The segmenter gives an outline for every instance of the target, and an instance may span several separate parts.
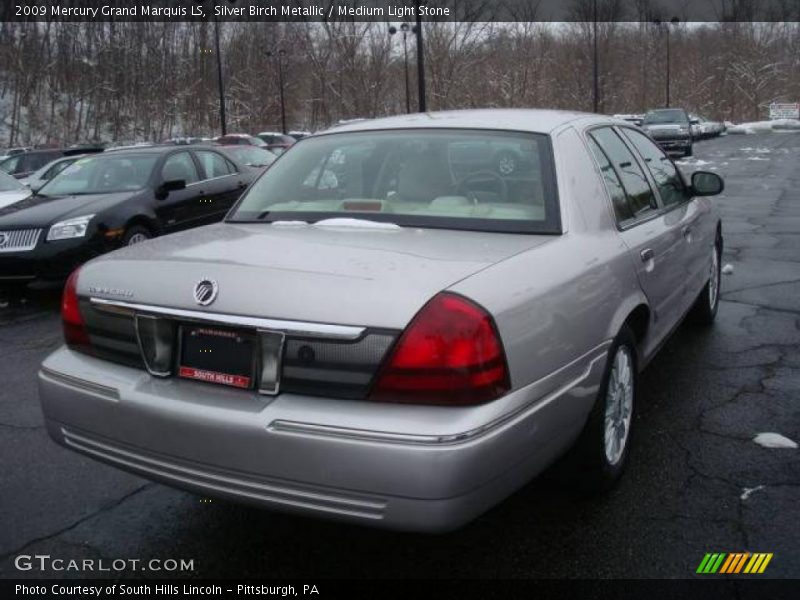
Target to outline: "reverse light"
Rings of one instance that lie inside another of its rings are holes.
[[[90,221],[95,215],[91,214],[77,217],[56,223],[50,227],[47,236],[47,241],[53,241],[85,237]]]
[[[483,308],[464,297],[450,293],[440,293],[427,303],[414,318],[401,336],[379,374],[369,398],[376,401],[421,404],[460,405],[474,405],[494,400],[509,391],[510,385],[508,370],[503,347],[493,319]]]
[[[75,269],[67,280],[64,289],[62,298],[61,309],[62,320],[65,343],[72,349],[87,353],[91,353],[91,346],[88,334],[79,307],[79,300],[77,294],[77,283],[79,275],[79,269]]]

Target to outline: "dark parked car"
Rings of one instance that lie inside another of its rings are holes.
[[[260,132],[257,137],[264,141],[268,149],[279,155],[287,150],[298,141],[291,136],[277,132]]]
[[[37,194],[0,210],[0,233],[6,241],[0,256],[0,283],[17,287],[39,280],[63,280],[78,265],[93,257],[116,248],[141,242],[159,235],[219,221],[234,203],[256,174],[211,147],[166,146],[114,152],[80,159],[40,189]]]
[[[87,147],[78,147],[80,148],[36,150],[22,153],[11,156],[0,162],[0,169],[10,175],[18,179],[26,178],[49,163],[59,158],[66,156],[90,153],[102,152],[104,148],[100,147],[85,148]]]
[[[689,114],[682,108],[663,109],[651,110],[646,114],[642,123],[642,127],[666,152],[680,152],[685,156],[693,156],[693,139]]]

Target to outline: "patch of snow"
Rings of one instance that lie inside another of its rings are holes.
[[[387,223],[372,221],[364,219],[340,218],[331,218],[318,221],[313,225],[316,227],[328,227],[343,228],[362,229],[399,230],[403,229],[399,225],[392,223]]]
[[[727,275],[733,274],[734,270],[734,268],[732,264],[728,263],[723,266],[721,273]]]
[[[797,449],[799,444],[777,433],[767,432],[765,433],[760,433],[754,437],[753,442],[766,448],[776,448]]]
[[[753,156],[749,157],[745,160],[756,161],[767,161],[770,159],[766,158],[757,156]]]
[[[700,159],[687,158],[676,161],[678,164],[691,166],[696,167],[703,166],[713,164],[711,161],[707,161]]]
[[[743,501],[747,500],[752,494],[763,489],[765,489],[765,485],[759,485],[753,488],[743,488],[743,491],[739,498]]]
[[[767,133],[778,131],[800,131],[800,120],[790,119],[775,119],[777,120],[751,122],[734,125],[729,126],[727,130],[728,134],[744,134]]]
[[[298,221],[283,220],[285,221],[275,221],[270,224],[274,227],[283,228],[297,228],[304,227],[308,226],[308,222],[296,220]]]

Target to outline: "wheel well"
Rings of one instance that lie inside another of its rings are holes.
[[[158,234],[158,228],[154,222],[150,218],[140,215],[132,218],[126,223],[125,228],[126,231],[134,226],[140,226],[144,227],[148,230],[155,235]]]
[[[625,322],[631,329],[636,339],[637,345],[640,347],[647,333],[649,325],[650,313],[649,309],[645,304],[640,304],[629,314]]]

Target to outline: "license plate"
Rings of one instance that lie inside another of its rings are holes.
[[[179,377],[245,389],[254,388],[257,339],[254,333],[205,327],[183,326],[181,330],[181,353],[178,373]]]

